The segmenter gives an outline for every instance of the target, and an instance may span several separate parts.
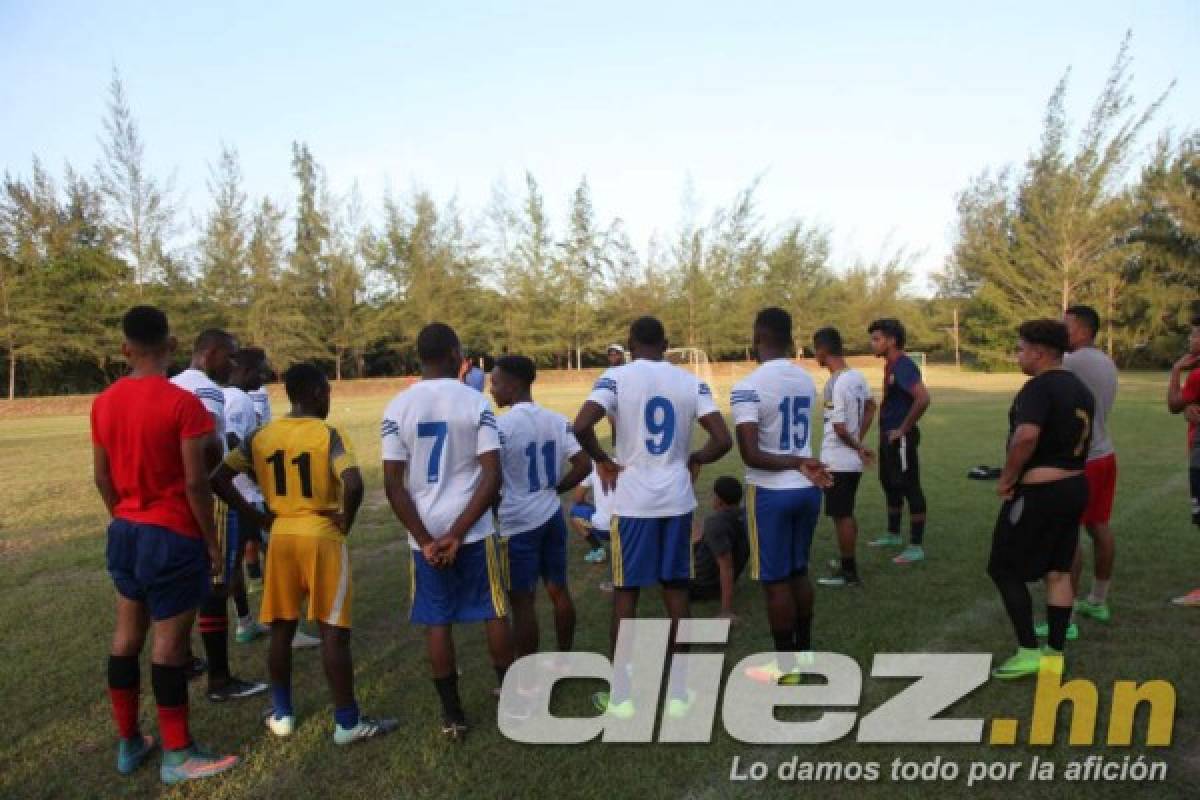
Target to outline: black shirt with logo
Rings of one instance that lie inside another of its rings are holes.
[[[1084,470],[1091,438],[1091,425],[1094,413],[1094,399],[1089,389],[1076,375],[1062,368],[1047,371],[1028,380],[1017,394],[1009,411],[1009,443],[1018,425],[1033,424],[1041,428],[1035,451],[1024,466],[1024,472],[1037,467],[1054,467],[1069,470]]]

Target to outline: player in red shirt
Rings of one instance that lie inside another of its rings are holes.
[[[1173,366],[1170,375],[1167,398],[1168,409],[1173,413],[1184,413],[1188,423],[1189,475],[1190,482],[1192,519],[1194,524],[1200,527],[1200,315],[1191,320],[1192,329],[1189,340],[1189,352],[1178,360]],[[1200,587],[1172,601],[1177,605],[1200,607]],[[1188,370],[1187,382],[1181,382],[1181,375]]]
[[[149,628],[155,629],[151,660],[152,682],[164,752],[159,777],[168,784],[215,775],[236,766],[237,756],[210,756],[192,742],[188,727],[187,644],[196,611],[209,593],[211,572],[223,562],[217,543],[205,452],[213,444],[214,420],[194,395],[168,382],[165,372],[175,346],[164,312],[144,305],[129,309],[122,321],[125,340],[121,350],[132,370],[94,400],[91,416],[95,484],[112,518],[107,534],[107,567],[117,591],[117,619],[108,665],[109,694],[120,738],[117,771],[129,775],[146,760],[156,746],[154,738],[142,735],[138,727],[139,659]]]

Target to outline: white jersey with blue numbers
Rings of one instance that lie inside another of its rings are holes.
[[[261,426],[265,425],[272,420],[272,412],[270,402],[269,395],[265,387],[247,392],[253,403],[256,412],[258,416],[258,425]]]
[[[844,443],[834,428],[834,424],[843,424],[850,435],[861,442],[862,423],[866,404],[871,396],[869,387],[863,373],[853,369],[845,369],[830,376],[824,388],[823,396],[824,412],[824,431],[820,457],[832,472],[861,472],[864,466],[860,454]]]
[[[465,509],[482,476],[477,456],[500,448],[495,416],[485,396],[454,379],[421,380],[396,396],[387,407],[381,425],[383,461],[406,461],[406,486],[414,501],[418,513],[432,538],[442,537]],[[480,540],[494,532],[491,513],[485,513],[468,532],[464,544]],[[420,549],[411,534],[408,541],[413,549]]]
[[[503,467],[503,496],[498,511],[499,532],[506,537],[536,529],[562,510],[556,487],[565,473],[567,460],[581,451],[565,417],[531,403],[516,403],[509,412],[501,416],[498,423]]]
[[[623,469],[618,478],[611,511],[618,517],[655,518],[679,516],[694,511],[696,500],[687,466],[694,423],[699,418],[718,412],[709,387],[689,372],[666,362],[639,359],[629,364],[609,369],[598,379],[588,399],[603,407],[615,426],[616,446],[615,460]]]
[[[171,378],[172,383],[192,393],[198,398],[214,419],[215,432],[222,448],[222,453],[226,452],[227,446],[225,438],[225,399],[223,390],[202,371],[195,368],[188,368]]]
[[[769,454],[812,457],[812,417],[816,401],[815,382],[806,370],[786,358],[765,362],[746,378],[734,386],[731,392],[731,407],[735,425],[757,423],[759,431],[759,448]],[[806,488],[814,485],[798,470],[773,471],[746,467],[746,483],[765,489],[787,489]]]

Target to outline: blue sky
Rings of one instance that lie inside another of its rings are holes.
[[[1200,2],[824,3],[299,3],[75,3],[0,1],[0,168],[25,174],[34,153],[56,172],[64,161],[88,168],[96,159],[110,69],[119,66],[146,142],[149,164],[160,175],[174,174],[185,213],[203,213],[208,165],[224,141],[239,148],[249,192],[291,198],[290,141],[306,139],[338,192],[357,182],[367,201],[376,206],[388,186],[400,193],[418,184],[477,213],[498,181],[519,193],[526,168],[539,177],[551,210],[561,219],[570,190],[586,173],[600,217],[623,216],[639,249],[656,229],[668,238],[681,219],[681,199],[690,180],[702,217],[761,174],[760,211],[772,223],[798,217],[830,227],[841,262],[902,246],[919,253],[918,274],[938,269],[952,241],[955,193],[983,168],[1021,161],[1036,144],[1045,101],[1064,69],[1072,67],[1070,112],[1081,124],[1127,29],[1134,30],[1134,91],[1143,104],[1178,80],[1154,128],[1200,128]]]

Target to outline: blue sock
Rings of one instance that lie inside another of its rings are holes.
[[[272,684],[270,688],[275,719],[293,715],[294,713],[293,709],[290,685],[280,685]]]
[[[356,727],[359,723],[360,713],[356,702],[349,706],[335,709],[334,716],[337,725],[346,730]]]

